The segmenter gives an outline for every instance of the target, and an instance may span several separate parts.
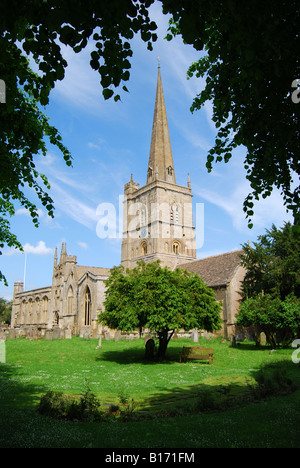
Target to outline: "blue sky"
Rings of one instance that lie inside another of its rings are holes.
[[[161,70],[177,183],[187,186],[187,174],[190,173],[195,214],[197,204],[204,203],[204,217],[196,227],[196,231],[204,240],[197,244],[204,244],[197,251],[198,258],[214,255],[236,249],[249,240],[254,241],[272,225],[282,226],[285,221],[292,221],[291,215],[286,213],[280,194],[275,190],[270,198],[255,203],[254,229],[248,230],[242,206],[249,189],[243,166],[245,149],[237,148],[228,164],[218,163],[209,175],[205,166],[207,153],[214,142],[216,130],[211,119],[212,110],[209,104],[193,115],[190,111],[193,97],[203,89],[204,80],[195,78],[187,80],[186,73],[189,65],[200,57],[198,53],[178,38],[170,42],[164,40],[168,24],[167,17],[161,14],[160,2],[151,8],[151,16],[159,26],[159,37],[152,52],[148,51],[145,44],[137,37],[132,41],[134,53],[130,80],[127,85],[129,93],[121,92],[121,102],[104,101],[98,75],[89,66],[91,44],[79,55],[64,47],[64,55],[69,65],[64,80],[58,83],[51,95],[50,103],[45,112],[50,118],[50,123],[58,128],[73,157],[73,167],[67,167],[59,151],[49,144],[47,157],[36,157],[37,168],[48,177],[51,187],[50,194],[54,200],[55,216],[53,220],[48,217],[44,209],[40,206],[40,225],[38,229],[34,227],[26,210],[19,208],[11,221],[12,230],[24,246],[27,255],[6,247],[0,260],[0,269],[6,276],[9,286],[0,285],[0,297],[12,298],[14,281],[25,279],[26,290],[50,285],[52,280],[53,259],[55,247],[60,251],[62,241],[66,242],[68,254],[76,255],[79,265],[110,267],[120,264],[121,248],[121,236],[112,239],[98,238],[97,226],[101,219],[96,209],[99,205],[110,202],[115,208],[118,217],[120,213],[120,198],[123,194],[124,184],[128,182],[132,172],[134,181],[143,186],[146,180],[156,89],[158,56],[161,58]]]

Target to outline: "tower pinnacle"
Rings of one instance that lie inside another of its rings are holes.
[[[154,178],[176,184],[175,173],[168,125],[167,116],[164,97],[161,77],[160,66],[158,66],[158,74],[156,96],[154,115],[153,122],[151,143],[147,176],[147,185],[156,179]]]

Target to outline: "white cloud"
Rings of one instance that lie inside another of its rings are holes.
[[[78,240],[77,244],[84,249],[88,249],[88,247],[87,243],[79,241]]]
[[[46,246],[46,243],[43,241],[39,241],[37,245],[35,246],[30,245],[32,244],[27,243],[23,246],[24,252],[36,255],[47,255],[52,254],[54,253],[54,249]]]
[[[16,210],[15,214],[18,215],[24,215],[30,217],[31,215],[30,216],[30,211],[26,208],[22,207],[24,208],[21,208],[17,210]],[[40,218],[41,217],[45,214],[44,213],[41,209],[38,209],[37,212]]]
[[[24,244],[23,248],[24,252],[24,253],[29,254],[38,255],[40,256],[52,254],[54,253],[54,249],[46,246],[46,243],[43,241],[39,241],[36,246],[34,246],[28,243]],[[3,254],[6,256],[9,256],[22,253],[19,249],[12,248],[7,249]]]

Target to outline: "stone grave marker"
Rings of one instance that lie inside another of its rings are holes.
[[[148,359],[152,359],[154,356],[155,343],[153,339],[151,338],[150,338],[146,341],[145,346],[145,358]]]

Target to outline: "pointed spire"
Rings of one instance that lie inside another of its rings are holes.
[[[60,264],[65,262],[67,255],[66,247],[66,243],[62,243],[61,253],[60,258]]]
[[[57,247],[55,248],[54,261],[54,267],[57,267],[58,256],[57,255]]]
[[[147,185],[157,178],[172,183],[176,183],[173,159],[169,133],[168,123],[160,70],[160,66],[158,66],[158,74],[156,96],[154,115],[153,122],[151,143],[147,176]]]

